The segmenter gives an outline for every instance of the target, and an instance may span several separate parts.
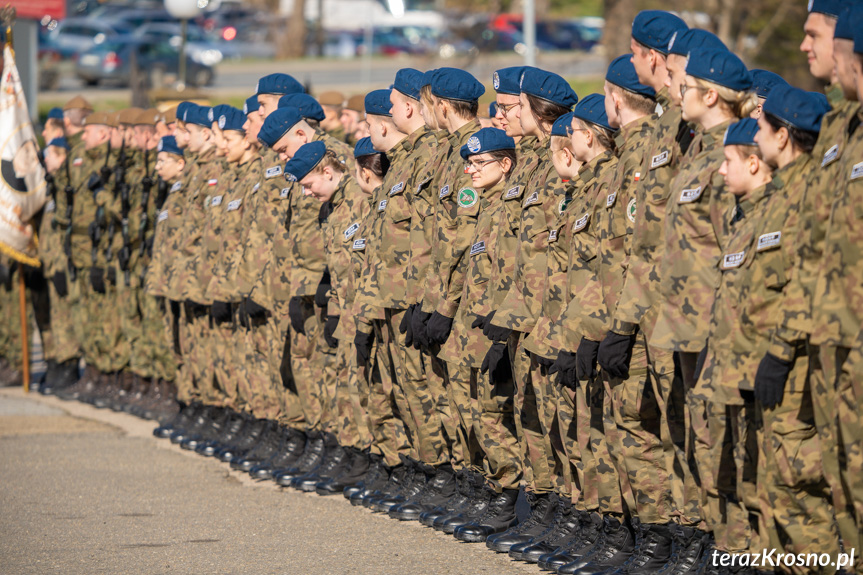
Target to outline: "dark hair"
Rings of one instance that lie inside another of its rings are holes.
[[[356,159],[357,164],[362,168],[370,170],[377,177],[382,178],[385,176],[389,168],[389,161],[385,153],[377,153],[361,156]]]
[[[64,130],[64,124],[63,120],[54,118],[47,118],[44,125],[47,129],[49,127]]]
[[[612,152],[616,152],[616,144],[614,132],[591,122],[584,121],[580,118],[576,118],[576,119],[580,126],[591,131],[601,146]]]
[[[649,114],[654,112],[656,108],[656,101],[649,97],[634,93],[615,84],[610,83],[612,91],[620,95],[626,107],[638,113],[645,114]]]
[[[450,104],[455,115],[462,119],[469,120],[476,118],[478,111],[478,101],[471,101],[455,100],[440,98]]]
[[[312,170],[314,172],[322,172],[325,167],[329,167],[334,171],[344,173],[347,171],[347,166],[339,160],[337,155],[333,150],[327,149],[324,156]]]
[[[306,117],[303,117],[303,119],[310,127],[314,129],[318,129],[320,125],[320,123],[318,120]]]
[[[805,153],[811,153],[818,138],[819,133],[800,129],[794,126],[772,114],[765,112],[763,116],[775,132],[784,127],[788,131],[792,144],[797,148]]]
[[[570,109],[562,105],[525,93],[525,95],[530,105],[531,112],[538,126],[545,132],[544,124],[552,125],[558,118],[570,112]]]
[[[491,156],[493,161],[499,162],[507,158],[511,161],[511,166],[509,171],[506,175],[513,172],[517,164],[517,155],[515,149],[504,149],[502,150],[495,150],[487,153]]]

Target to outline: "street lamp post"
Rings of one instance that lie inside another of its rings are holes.
[[[177,86],[179,91],[185,90],[186,62],[186,57],[185,53],[188,27],[188,20],[197,17],[200,13],[202,8],[208,5],[208,0],[165,0],[165,8],[172,16],[180,20],[182,29],[181,36],[181,43],[179,57],[179,70]]]

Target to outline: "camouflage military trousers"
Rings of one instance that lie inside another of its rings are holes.
[[[141,325],[142,335],[132,359],[133,369],[142,372],[147,372],[147,376],[168,381],[174,381],[177,369],[176,357],[173,350],[172,333],[166,329],[165,317],[169,314],[164,298],[156,298],[140,290],[138,294],[138,301],[141,314]]]
[[[116,287],[106,284],[106,294],[95,293],[91,288],[89,269],[79,270],[75,287],[78,304],[74,313],[75,332],[87,363],[103,373],[109,373],[125,367],[128,363],[128,346],[122,345],[119,315],[114,308]]]
[[[464,459],[461,465],[480,473],[484,472],[484,453],[480,441],[481,434],[480,419],[480,413],[478,401],[478,371],[466,365],[458,363],[448,363],[447,371],[449,384],[447,390],[449,397],[449,404],[458,418],[458,425],[456,431],[459,447],[458,451],[463,455]]]
[[[323,322],[322,313],[315,306],[312,297],[303,297],[302,306],[305,319],[304,328],[305,334],[301,334],[292,329],[290,346],[291,356],[291,369],[298,398],[302,408],[305,423],[307,431],[331,431],[330,397],[334,397],[335,376],[334,355],[328,347],[323,337]]]
[[[248,411],[248,406],[245,401],[245,397],[240,397],[239,383],[246,355],[246,344],[242,328],[238,324],[236,306],[232,306],[232,320],[222,323],[211,321],[209,342],[210,348],[210,354],[216,384],[220,392],[220,401],[219,406],[226,407],[238,412]]]
[[[477,401],[479,408],[479,442],[484,454],[484,477],[498,493],[505,489],[518,489],[524,476],[522,454],[518,436],[515,414],[515,384],[512,378],[502,382],[491,382],[488,372],[484,375],[476,368],[471,368],[477,381]]]
[[[561,464],[564,483],[559,492],[560,496],[568,499],[575,503],[582,499],[583,479],[580,475],[579,468],[583,468],[582,457],[578,442],[578,433],[579,418],[587,417],[587,411],[576,411],[576,392],[562,386],[555,385],[557,424],[565,460]],[[550,378],[553,382],[555,378],[553,374]],[[584,511],[583,506],[578,508]]]
[[[368,448],[372,443],[373,439],[371,433],[368,414],[360,399],[361,389],[363,393],[367,395],[368,384],[360,385],[360,379],[364,377],[365,368],[361,369],[357,362],[356,351],[352,341],[339,340],[336,352],[336,383],[335,412],[337,424],[336,429],[336,434],[339,444],[345,447],[354,447],[361,450]],[[353,319],[348,317],[346,321]]]
[[[288,307],[276,304],[274,314],[268,318],[266,327],[268,350],[267,358],[270,377],[278,394],[280,407],[277,421],[282,425],[300,431],[305,430],[305,425],[302,406],[298,397],[291,367],[289,320],[288,315],[280,313],[281,309]]]
[[[792,553],[826,553],[833,557],[839,554],[839,533],[835,522],[829,487],[824,477],[821,461],[822,450],[815,424],[814,409],[808,375],[808,359],[805,354],[798,354],[787,383],[782,402],[774,408],[762,410],[764,430],[762,446],[764,465],[763,481],[759,481],[758,492],[763,519],[761,534],[765,547]],[[779,570],[797,573],[819,572],[817,568],[790,568],[783,566]],[[822,567],[821,572],[835,572],[835,567]]]
[[[10,284],[0,284],[0,312],[2,312],[2,327],[0,327],[0,354],[14,366],[20,368],[22,361],[21,332],[20,310],[18,280],[20,269],[14,273]]]
[[[516,386],[514,407],[517,433],[521,450],[524,479],[527,491],[535,493],[548,493],[554,491],[556,485],[552,475],[554,468],[553,450],[549,436],[547,422],[553,419],[553,414],[550,418],[547,412],[551,399],[540,381],[535,382],[532,377],[533,371],[531,358],[521,343],[522,334],[515,331],[509,340],[508,345],[512,366],[513,378]]]
[[[570,470],[569,458],[564,447],[558,409],[559,392],[551,377],[547,373],[547,369],[539,365],[534,356],[530,353],[530,378],[534,388],[540,390],[541,400],[539,404],[540,425],[547,440],[548,456],[552,482],[556,493],[567,495],[571,495],[573,477]]]
[[[659,406],[647,366],[647,353],[643,337],[639,337],[633,350],[628,378],[624,380],[616,379],[609,380],[617,432],[621,441],[611,448],[621,455],[614,460],[622,461],[623,466],[617,468],[621,476],[623,497],[634,499],[626,502],[633,514],[646,524],[666,524],[671,521],[672,502],[670,495],[671,487],[668,476],[665,454],[661,438],[661,419]]]
[[[243,404],[244,410],[252,414],[255,418],[277,420],[282,413],[282,399],[283,385],[273,377],[269,361],[270,353],[270,339],[275,336],[272,331],[272,323],[267,317],[259,320],[251,320],[248,328],[237,327],[234,338],[239,353],[235,357],[236,379],[238,386],[239,401]]]
[[[600,462],[607,466],[611,466],[604,430],[604,390],[601,378],[597,377],[587,381],[579,382],[575,392],[573,403],[576,439],[580,459],[575,465],[574,483],[580,486],[580,497],[575,503],[577,509],[588,512],[600,512],[600,497],[609,497],[615,493],[614,497],[619,500],[619,485],[604,485],[609,478],[600,471]]]
[[[210,338],[209,315],[204,310],[194,310],[189,306],[183,305],[183,317],[180,323],[180,343],[184,369],[188,370],[187,377],[193,382],[196,398],[207,405],[220,405],[222,401],[221,392],[215,387],[215,377],[212,359],[210,355]]]
[[[410,433],[406,422],[409,418],[409,409],[401,387],[397,385],[394,364],[390,355],[390,347],[384,339],[385,321],[373,320],[371,325],[375,338],[372,352],[371,365],[362,367],[366,370],[366,377],[358,379],[361,387],[364,380],[368,382],[367,391],[360,387],[361,404],[364,402],[369,419],[369,427],[374,440],[370,452],[381,455],[386,465],[393,467],[401,464],[404,457],[417,458],[417,452],[412,443]]]
[[[139,299],[143,294],[141,290],[138,274],[130,272],[128,287],[125,281],[125,274],[119,269],[119,265],[115,265],[115,270],[117,281],[114,291],[114,302],[112,306],[119,321],[119,332],[118,336],[119,344],[126,352],[128,368],[132,373],[142,377],[152,377],[151,366],[147,357],[142,357],[146,350],[142,348],[143,342],[142,315],[139,303]]]
[[[708,465],[702,466],[699,461],[708,461],[709,455],[715,447],[708,425],[708,403],[703,393],[697,390],[694,375],[698,354],[692,353],[675,352],[675,357],[680,369],[686,403],[684,445],[683,452],[677,462],[681,465],[687,465],[692,472],[695,480],[691,483],[683,483],[682,501],[686,510],[697,502],[699,509],[698,515],[702,520],[698,525],[701,529],[710,530],[706,516],[704,493],[714,489],[715,479],[711,475],[713,468]],[[686,516],[691,518],[692,513],[687,511]]]
[[[78,341],[75,336],[75,332],[73,320],[73,306],[77,304],[72,299],[71,294],[61,298],[56,291],[53,282],[49,282],[49,295],[51,302],[51,325],[53,354],[55,361],[62,363],[80,357],[81,353]]]

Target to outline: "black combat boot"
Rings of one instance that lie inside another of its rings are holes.
[[[552,525],[558,508],[557,503],[558,498],[556,493],[537,494],[526,493],[526,497],[531,508],[531,513],[529,517],[514,527],[498,535],[486,539],[486,546],[497,552],[508,553],[509,549],[514,545],[528,542],[545,531]]]
[[[209,440],[199,443],[195,449],[196,453],[210,457],[214,455],[218,449],[228,445],[237,439],[248,419],[246,415],[235,411],[231,409],[226,409],[227,413],[227,418],[218,436],[213,437]]]
[[[380,513],[387,513],[395,506],[419,495],[425,488],[428,478],[428,473],[425,471],[432,468],[414,460],[409,460],[409,464],[413,470],[403,488],[396,493],[389,496],[378,499],[371,507],[372,511]]]
[[[117,397],[120,391],[122,383],[121,376],[121,372],[113,372],[109,374],[103,374],[103,385],[99,392],[90,396],[84,400],[97,408],[102,409],[110,407]]]
[[[189,425],[193,418],[197,416],[197,412],[203,407],[200,401],[194,400],[189,403],[182,406],[179,412],[171,419],[153,430],[153,435],[160,438],[169,438],[176,430],[181,429]]]
[[[272,457],[278,450],[281,437],[280,429],[278,423],[272,420],[265,420],[264,429],[256,445],[242,456],[238,455],[231,459],[231,467],[240,471],[249,472],[252,467]]]
[[[561,544],[558,548],[551,552],[540,556],[537,564],[542,570],[556,571],[559,567],[572,562],[589,553],[601,543],[603,520],[599,513],[578,512],[579,525],[573,536]]]
[[[249,472],[252,477],[259,480],[263,480],[272,479],[275,472],[288,468],[295,464],[302,455],[306,442],[306,437],[303,432],[290,428],[282,428],[282,440],[278,451],[269,459],[253,467]]]
[[[433,527],[434,521],[440,517],[463,509],[469,501],[472,487],[471,472],[469,469],[462,469],[454,474],[455,490],[453,494],[441,504],[420,513],[419,519],[420,523],[428,527]]]
[[[392,495],[400,493],[411,480],[414,472],[414,466],[409,464],[409,460],[405,458],[401,458],[403,463],[395,467],[391,468],[387,481],[383,487],[377,490],[372,491],[363,496],[362,505],[367,508],[372,509],[379,499],[394,496]]]
[[[279,471],[273,474],[276,483],[282,486],[289,487],[294,478],[308,473],[319,466],[323,460],[326,451],[326,447],[324,433],[319,431],[308,431],[306,434],[307,439],[302,456],[290,468]]]
[[[203,429],[211,424],[212,418],[217,407],[210,405],[205,405],[200,411],[197,416],[188,426],[183,429],[179,429],[172,433],[170,437],[171,442],[175,444],[180,444],[186,438],[200,433]]]
[[[356,488],[346,488],[343,493],[346,498],[350,501],[352,506],[362,506],[364,499],[374,493],[380,493],[386,486],[389,480],[392,469],[385,464],[381,455],[375,454],[369,454],[370,463],[368,472]]]
[[[512,559],[536,563],[541,555],[552,552],[563,544],[578,529],[580,522],[577,514],[573,507],[570,499],[566,497],[558,497],[557,510],[552,525],[541,534],[527,542],[514,545],[509,549],[509,555]]]
[[[66,400],[77,399],[82,391],[91,391],[86,387],[94,385],[91,377],[79,378],[78,372],[79,358],[74,358],[65,362],[58,363],[53,376],[46,375],[46,379],[40,387],[38,392],[44,395],[50,395],[54,394],[58,397]]]
[[[182,449],[195,451],[198,446],[210,441],[219,436],[223,431],[230,417],[230,410],[222,407],[215,407],[209,425],[204,427],[201,431],[184,439],[180,444]]]
[[[315,485],[315,490],[318,494],[323,496],[339,494],[343,494],[347,488],[358,486],[369,471],[371,461],[368,453],[355,447],[345,448],[348,452],[348,462],[344,472],[331,479],[322,481]]]
[[[667,564],[671,557],[672,549],[672,530],[668,524],[643,524],[635,517],[632,522],[636,537],[636,546],[626,563],[608,575],[653,575]]]
[[[655,575],[694,575],[697,571],[701,560],[709,545],[710,539],[709,534],[692,527],[673,524],[670,526],[672,535],[672,549],[671,556],[666,564]]]
[[[232,462],[235,458],[239,459],[254,448],[259,442],[262,436],[267,429],[267,420],[254,418],[249,414],[247,414],[248,422],[243,429],[240,436],[235,442],[216,451],[215,456],[221,461],[227,463]]]
[[[604,519],[601,545],[595,546],[590,553],[571,563],[564,565],[557,570],[559,575],[594,575],[621,567],[633,553],[635,546],[635,536],[628,522],[607,515]]]
[[[433,529],[446,533],[452,534],[456,528],[473,522],[483,516],[487,510],[492,498],[495,494],[494,490],[487,486],[485,478],[478,473],[472,473],[470,477],[472,485],[468,497],[468,502],[459,510],[455,510],[451,513],[438,517],[433,523]]]
[[[295,477],[291,482],[291,487],[304,492],[314,492],[318,483],[328,480],[344,472],[347,468],[350,462],[349,452],[343,447],[338,442],[334,435],[330,433],[325,433],[325,441],[326,451],[320,465],[305,474]]]
[[[425,488],[422,492],[404,503],[395,506],[389,510],[390,517],[403,521],[414,521],[419,519],[421,513],[437,508],[442,505],[454,495],[456,491],[455,474],[450,464],[444,464],[437,468],[425,469],[427,477]]]
[[[515,525],[517,521],[515,508],[519,490],[515,489],[505,489],[501,493],[493,495],[486,511],[481,517],[474,522],[455,528],[454,533],[456,539],[467,542],[484,542],[491,535],[503,532]]]

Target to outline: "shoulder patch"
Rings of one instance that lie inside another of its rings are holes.
[[[835,161],[838,157],[838,145],[834,145],[826,151],[823,157],[821,164],[822,168],[830,164]]]
[[[268,179],[278,176],[282,174],[282,166],[278,165],[267,169],[265,173],[265,178]]]
[[[480,253],[484,253],[486,250],[486,246],[484,240],[479,242],[475,243],[471,246],[470,252],[470,256],[472,256]]]
[[[228,203],[226,211],[230,212],[239,209],[242,203],[242,199],[237,199]]]
[[[170,192],[175,192],[181,189],[183,183],[178,181],[174,183],[170,189]]]
[[[389,195],[392,195],[402,191],[405,187],[405,183],[406,182],[402,181],[391,187],[390,192],[389,190]]]
[[[564,197],[561,200],[558,207],[559,214],[563,214],[567,207],[570,203],[571,202],[571,198]]]
[[[760,252],[780,245],[782,232],[778,231],[761,235],[758,239],[757,246],[757,251]]]
[[[378,207],[378,211],[380,212],[385,210],[388,203],[388,200],[384,199],[379,202]]]
[[[73,160],[72,165],[75,167],[80,167],[82,164],[83,166],[83,158],[79,157]]]
[[[863,177],[863,162],[853,165],[851,173],[849,180],[854,180]]]
[[[210,179],[207,181],[208,186],[214,186],[218,184],[218,179],[214,178]]]
[[[539,196],[538,191],[535,191],[525,199],[523,203],[523,207],[526,207],[532,204],[538,203],[539,199]]]
[[[361,225],[357,222],[352,224],[343,232],[345,240],[349,240],[358,230]]]
[[[636,209],[637,207],[636,198],[633,197],[629,202],[627,206],[626,213],[628,218],[630,222],[635,223],[636,219]]]
[[[163,221],[167,219],[169,214],[168,210],[162,210],[164,211],[160,212],[157,218],[157,223]]]
[[[443,198],[448,195],[450,194],[450,185],[446,185],[439,189],[440,190],[439,194],[439,198]]]
[[[580,218],[574,222],[572,230],[574,232],[578,232],[584,229],[587,225],[589,221],[590,217],[589,211]]]
[[[511,199],[516,197],[519,196],[520,192],[520,186],[516,186],[511,188],[505,193],[504,198],[505,199]]]
[[[739,267],[743,262],[745,258],[745,251],[741,252],[729,254],[725,254],[723,257],[722,263],[720,267],[724,270],[733,269]]]
[[[617,195],[617,191],[613,192],[607,196],[606,204],[606,208],[612,207],[615,203]]]
[[[220,206],[222,202],[223,196],[218,196],[212,197],[211,206],[215,207]]]
[[[665,165],[669,163],[671,158],[669,151],[666,150],[659,154],[654,156],[651,158],[650,169],[654,169]]]
[[[457,199],[457,203],[459,207],[464,208],[469,208],[473,206],[477,203],[479,196],[476,191],[471,188],[464,188],[458,192]]]
[[[354,241],[352,247],[353,251],[361,251],[365,249],[366,245],[366,241],[363,237]]]
[[[698,200],[702,193],[702,186],[697,186],[699,187],[688,189],[683,189],[680,195],[679,203],[691,203]]]

